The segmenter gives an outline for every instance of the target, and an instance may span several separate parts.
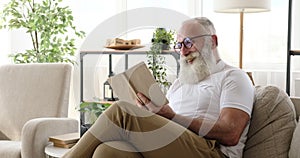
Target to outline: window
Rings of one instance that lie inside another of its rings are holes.
[[[286,62],[284,59],[286,58],[286,43],[287,23],[288,1],[276,0],[272,0],[271,12],[251,13],[244,13],[244,45],[243,53],[244,69],[248,69],[252,70],[259,69],[285,70]],[[204,8],[210,8],[203,10],[203,15],[211,18],[215,25],[219,39],[219,47],[220,55],[232,64],[238,66],[239,48],[239,14],[223,13],[217,13],[213,12],[213,2],[209,0],[204,0]]]
[[[258,85],[275,85],[285,90],[286,78],[286,57],[287,47],[288,1],[280,0],[271,0],[271,12],[253,13],[245,13],[244,18],[243,67],[244,70],[253,72],[254,81]],[[213,1],[209,0],[203,0],[203,15],[211,19],[215,25],[219,39],[219,48],[220,56],[228,63],[232,65],[238,66],[239,56],[239,14],[223,13],[215,13],[213,10]],[[291,95],[300,94],[300,89],[296,89],[295,83],[300,77],[300,71],[299,56],[292,57]],[[294,37],[293,44],[293,48],[300,48],[299,42],[299,38]],[[295,28],[299,25],[300,22],[294,16]],[[297,35],[297,29],[293,29],[293,35]],[[294,9],[297,13],[292,14],[296,16],[300,9]],[[293,6],[300,2],[294,2]]]

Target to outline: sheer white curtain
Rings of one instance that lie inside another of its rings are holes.
[[[293,1],[293,17],[292,22],[293,20],[292,33],[292,42],[291,49],[294,50],[300,50],[300,19],[300,1],[294,0]],[[291,80],[291,92],[294,92],[294,95],[300,97],[300,56],[293,56],[291,62],[292,63],[291,66],[292,73]]]
[[[256,13],[244,13],[244,51],[243,60],[244,62],[243,69],[253,72],[253,75],[256,85],[276,85],[285,91],[286,83],[286,67],[287,45],[287,35],[288,13],[288,1],[278,0],[272,0],[271,10],[270,12]],[[219,48],[220,54],[225,61],[233,65],[238,66],[239,48],[239,14],[233,14],[217,13],[213,12],[213,2],[210,0],[203,0],[203,16],[207,16],[215,23],[219,40]],[[295,85],[295,81],[300,79],[300,72],[299,56],[292,57],[291,96],[296,96],[296,91],[300,91],[300,87]],[[300,25],[299,18],[300,8],[295,7],[293,20],[294,24],[293,35],[293,48],[298,49],[300,48],[299,41],[299,26]],[[300,2],[293,1],[293,6],[299,6]],[[297,92],[298,97],[300,92]]]
[[[244,54],[243,59],[244,63],[243,68],[244,70],[253,72],[254,79],[257,85],[276,85],[285,91],[286,83],[286,57],[287,39],[288,1],[278,0],[272,0],[271,12],[256,13],[244,14]],[[166,8],[175,10],[191,17],[202,16],[206,16],[214,22],[219,38],[219,48],[221,57],[228,63],[232,65],[238,66],[239,50],[239,14],[233,14],[215,13],[213,10],[213,1],[209,0],[188,0],[184,1],[174,0],[155,1],[149,0],[127,0],[127,9],[142,7],[149,7],[149,6]],[[300,79],[300,66],[299,57],[292,57],[291,95],[295,95],[297,86],[295,85],[295,81]],[[297,17],[294,17],[295,26],[294,27],[293,34],[295,35],[299,34],[299,22]],[[295,49],[300,47],[299,36],[293,36],[293,45]],[[298,15],[300,9],[295,8],[294,11],[294,15]],[[294,2],[294,6],[297,6],[300,2]],[[148,35],[151,31],[150,29]]]
[[[244,54],[243,59],[244,63],[243,67],[247,70],[253,70],[257,69],[262,70],[264,69],[285,70],[285,64],[286,50],[287,10],[288,1],[276,0],[272,0],[271,12],[255,13],[244,13]],[[239,36],[239,14],[221,13],[215,13],[212,8],[213,2],[209,0],[204,0],[204,8],[211,8],[209,9],[204,9],[204,16],[212,17],[220,39],[219,47],[221,56],[228,62],[234,65],[238,66]]]

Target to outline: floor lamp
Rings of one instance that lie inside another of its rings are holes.
[[[243,27],[244,13],[250,13],[261,12],[265,12],[270,10],[271,2],[271,0],[214,0],[214,10],[215,12],[224,13],[240,13],[240,32],[239,51],[239,67],[242,68],[243,66]]]

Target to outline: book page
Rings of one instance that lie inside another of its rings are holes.
[[[153,76],[144,62],[140,62],[127,70],[124,72],[111,77],[109,81],[113,89],[118,96],[120,100],[127,101],[131,103],[135,104],[135,99],[137,98],[136,94],[137,92],[141,92],[142,93],[152,101],[155,105],[160,106],[161,106],[168,103],[168,101],[162,91],[159,85],[155,80]],[[132,100],[127,98],[125,98],[128,97],[134,97],[134,102],[128,100]],[[126,94],[128,93],[135,93],[133,94]],[[123,76],[125,75],[126,77]]]

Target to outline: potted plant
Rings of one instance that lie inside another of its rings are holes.
[[[75,36],[83,38],[85,34],[83,31],[78,31],[73,24],[73,18],[71,9],[68,7],[61,7],[62,0],[42,0],[37,2],[33,0],[11,0],[4,8],[1,12],[0,18],[1,22],[0,24],[0,28],[17,29],[25,29],[30,36],[32,45],[32,49],[28,50],[24,52],[17,52],[10,55],[15,63],[26,63],[59,62],[66,62],[75,63],[75,53],[76,49],[75,44]]]
[[[173,41],[174,43],[174,34],[175,32],[171,30],[168,31],[164,28],[157,28],[153,34],[152,43],[160,44],[161,45],[163,50],[167,50],[170,49],[170,43],[171,45]]]
[[[166,90],[171,84],[171,83],[167,81],[167,76],[165,64],[166,64],[165,57],[166,56],[161,55],[161,52],[166,49],[169,49],[172,42],[174,42],[174,31],[170,30],[170,32],[163,28],[157,28],[153,34],[152,42],[152,46],[151,46],[149,51],[147,51],[147,63],[148,67],[152,72],[153,75],[155,79],[161,86],[163,90]]]
[[[83,123],[81,126],[81,135],[85,133],[102,113],[112,104],[109,102],[101,102],[99,98],[94,97],[94,100],[92,101],[87,101],[81,102],[78,110],[81,112],[83,112],[89,119],[88,121]]]

